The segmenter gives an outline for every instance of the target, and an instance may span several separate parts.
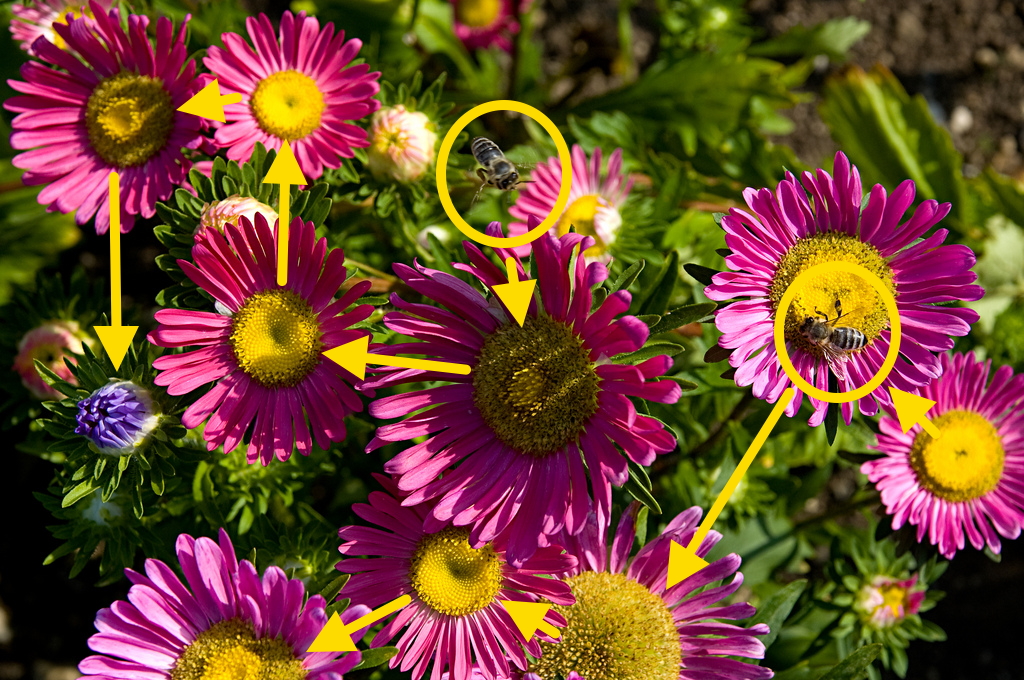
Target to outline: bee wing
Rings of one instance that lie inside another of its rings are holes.
[[[843,383],[846,377],[845,363],[849,358],[848,353],[835,348],[828,342],[817,345],[822,351],[826,361],[833,373]]]

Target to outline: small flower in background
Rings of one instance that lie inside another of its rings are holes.
[[[565,529],[572,534],[583,528],[590,500],[588,480],[602,517],[610,511],[612,486],[622,486],[629,478],[628,461],[644,466],[676,446],[675,436],[659,421],[639,413],[628,397],[675,404],[682,392],[674,381],[658,381],[674,365],[670,355],[653,356],[635,365],[612,364],[613,357],[642,349],[649,336],[649,326],[634,316],[617,317],[629,309],[631,294],[622,290],[610,294],[597,309],[592,309],[592,289],[609,276],[605,265],[572,256],[594,244],[591,237],[570,233],[559,238],[546,234],[533,243],[539,299],[534,299],[521,327],[492,294],[490,298],[454,276],[421,266],[394,265],[395,273],[414,291],[441,304],[443,308],[407,302],[394,294],[390,300],[400,311],[385,314],[384,323],[390,330],[422,342],[387,345],[381,352],[424,354],[473,367],[469,377],[385,369],[363,385],[368,388],[443,379],[453,384],[402,393],[373,401],[368,411],[376,418],[406,417],[402,422],[381,426],[366,450],[428,436],[384,463],[384,468],[410,496],[402,502],[410,505],[438,498],[427,527],[433,531],[449,523],[470,527],[471,544],[478,547],[506,533],[509,563],[519,566],[533,554],[542,538]],[[499,269],[476,246],[464,243],[472,265],[455,264],[489,287],[509,281],[503,267]],[[500,224],[492,223],[487,233],[501,236]],[[513,256],[512,250],[495,249],[501,259]],[[520,280],[527,278],[523,264],[517,262]]]
[[[117,456],[129,454],[144,443],[159,421],[159,415],[156,411],[149,391],[129,381],[110,382],[96,390],[87,398],[78,402],[77,426],[73,432],[90,438],[101,453]]]
[[[422,112],[407,110],[402,104],[380,109],[371,117],[369,131],[368,165],[375,178],[392,180],[400,182],[412,182],[422,177],[435,161],[437,140],[436,125]]]
[[[262,214],[269,224],[273,224],[278,218],[278,214],[274,209],[254,198],[246,196],[233,195],[225,199],[203,204],[200,220],[195,231],[197,239],[205,230],[214,229],[222,233],[227,224],[238,224],[240,216],[246,218],[253,223],[257,214]]]
[[[660,535],[642,547],[634,557],[629,556],[635,540],[639,503],[632,503],[623,514],[611,542],[607,534],[611,524],[591,512],[584,530],[575,536],[564,534],[552,538],[580,560],[577,566],[563,575],[577,601],[572,607],[556,606],[552,609],[564,615],[568,622],[557,643],[542,642],[543,656],[531,662],[527,680],[557,680],[577,674],[587,680],[678,680],[682,678],[714,678],[718,680],[761,680],[773,677],[771,669],[727,657],[764,658],[765,646],[755,637],[770,632],[765,623],[747,627],[721,621],[746,619],[756,612],[748,603],[718,604],[732,597],[743,583],[739,556],[730,553],[670,588],[665,587],[671,541],[687,546],[695,534],[702,515],[696,506],[677,515]],[[713,530],[706,536],[696,554],[706,556],[722,536]],[[712,586],[730,577],[730,583]]]
[[[64,362],[65,357],[74,364],[78,361],[73,355],[80,355],[83,350],[83,342],[91,342],[89,336],[83,332],[78,323],[73,320],[53,320],[36,327],[24,335],[18,343],[13,369],[21,378],[22,384],[38,399],[52,399],[60,397],[60,393],[53,389],[38,373],[34,362],[38,361],[61,378],[73,384],[74,377]]]
[[[895,541],[889,540],[875,541],[872,527],[861,534],[848,533],[841,538],[842,550],[834,552],[834,560],[827,570],[833,582],[822,585],[819,597],[844,610],[832,635],[837,641],[840,658],[844,658],[855,650],[868,644],[881,643],[882,647],[879,657],[883,666],[904,678],[908,668],[906,649],[912,640],[945,641],[945,634],[937,625],[921,618],[921,614],[933,608],[943,594],[929,587],[945,570],[949,564],[932,559],[917,568],[910,552],[896,557]],[[879,680],[880,672],[872,666],[868,677]]]
[[[336,34],[332,22],[321,28],[318,19],[285,11],[282,17],[277,36],[266,14],[247,18],[247,31],[255,49],[238,34],[226,33],[221,36],[226,48],[210,47],[203,62],[219,80],[222,91],[243,93],[243,102],[224,107],[227,123],[218,128],[215,137],[216,144],[227,149],[228,159],[248,160],[257,141],[270,149],[279,149],[288,141],[307,180],[319,178],[326,168],[339,168],[343,158],[353,158],[353,149],[368,146],[366,130],[352,123],[379,109],[380,103],[373,98],[379,91],[379,72],[370,73],[368,64],[348,66],[356,57],[363,44],[358,38],[347,41],[343,30]]]
[[[318,594],[308,598],[302,582],[288,578],[281,569],[272,566],[260,574],[249,560],[238,560],[228,535],[222,528],[218,541],[181,534],[175,546],[185,584],[164,561],[147,559],[144,574],[125,570],[132,585],[127,601],[119,601],[96,615],[97,632],[88,641],[95,654],[84,659],[78,667],[85,678],[106,679],[118,678],[133,679],[208,680],[214,678],[272,678],[276,680],[338,680],[360,663],[361,653],[311,653],[305,652],[327,622],[324,598]],[[369,611],[355,606],[340,614],[346,624]]]
[[[10,28],[13,38],[20,43],[20,47],[34,57],[39,55],[32,45],[38,37],[42,37],[59,48],[65,49],[67,44],[52,27],[54,23],[67,25],[67,15],[71,14],[73,19],[84,18],[91,20],[94,15],[87,1],[49,0],[35,0],[28,5],[15,4],[10,7],[15,18],[11,22]],[[95,5],[105,12],[109,10],[114,0],[95,0]]]
[[[621,209],[634,183],[622,173],[622,149],[616,149],[609,158],[607,169],[602,178],[602,151],[597,147],[589,160],[581,147],[575,144],[572,149],[572,182],[567,206],[552,229],[553,234],[560,237],[574,227],[576,232],[592,237],[595,243],[587,251],[587,256],[605,262],[610,259],[609,249],[619,236],[622,225]],[[548,216],[556,202],[561,183],[561,163],[556,156],[537,166],[531,173],[531,182],[521,187],[516,202],[509,211],[512,216],[525,222],[511,222],[509,229],[510,236],[515,236],[527,232],[526,218],[532,216],[541,221]],[[518,254],[527,255],[530,251],[530,244],[516,249]]]
[[[716,311],[715,322],[722,334],[719,345],[732,351],[728,363],[737,369],[734,379],[739,386],[752,385],[754,396],[775,403],[789,383],[773,346],[774,311],[792,281],[808,267],[827,262],[857,263],[880,278],[896,299],[903,331],[899,360],[882,386],[856,403],[861,413],[875,416],[879,406],[892,407],[887,386],[911,392],[942,374],[938,353],[953,348],[953,337],[965,336],[979,316],[974,310],[934,304],[978,300],[985,292],[973,282],[974,253],[965,245],[942,245],[949,232],[941,228],[920,242],[914,243],[949,212],[951,205],[925,200],[905,223],[899,221],[914,201],[915,183],[907,179],[889,197],[880,185],[873,187],[862,211],[863,195],[858,171],[841,151],[834,159],[835,178],[822,170],[803,174],[803,187],[790,172],[773,193],[768,189],[744,191],[749,210],[733,207],[721,221],[731,253],[725,262],[732,271],[715,274],[705,293],[713,301],[740,299]],[[796,296],[788,312],[785,329],[787,350],[797,371],[811,384],[828,391],[830,374],[850,389],[867,383],[881,366],[890,343],[887,309],[875,289],[857,275],[827,272],[809,282]],[[800,328],[807,318],[833,318],[843,310],[842,325],[862,332],[869,342],[863,349],[848,353],[845,361],[828,363],[821,349],[801,335]],[[809,422],[814,426],[822,424],[829,404],[810,398],[814,411]],[[852,402],[841,405],[844,422],[850,423],[854,412]],[[799,390],[786,415],[796,414],[804,395]]]
[[[132,229],[135,216],[152,217],[158,200],[166,199],[186,177],[191,162],[181,149],[196,149],[205,144],[201,118],[175,111],[199,89],[194,62],[187,59],[184,24],[175,35],[172,23],[166,18],[157,19],[157,53],[147,36],[148,17],[128,14],[126,30],[116,9],[106,14],[98,3],[89,5],[96,17],[75,19],[69,25],[53,24],[57,33],[67,44],[67,52],[42,40],[34,44],[43,63],[29,62],[21,67],[22,81],[9,81],[12,88],[24,94],[5,100],[4,107],[16,113],[10,145],[19,150],[28,150],[12,159],[15,166],[26,169],[23,178],[26,185],[49,184],[39,193],[39,202],[65,214],[74,211],[77,224],[84,224],[95,216],[97,233],[105,233],[109,227],[108,177],[111,170],[121,173],[121,221],[123,233]]]
[[[515,17],[518,2],[518,12],[525,11],[530,0],[450,0],[454,11],[454,33],[469,50],[484,49],[494,46],[507,52],[512,50],[512,36],[517,35],[521,27]]]
[[[926,596],[924,588],[917,587],[917,574],[908,579],[900,580],[887,576],[878,575],[862,586],[854,603],[854,609],[861,614],[866,625],[879,629],[890,627],[909,616],[918,613]]]
[[[323,357],[322,351],[365,336],[367,332],[349,328],[369,317],[374,308],[362,304],[348,310],[370,286],[368,280],[355,285],[336,301],[333,297],[347,277],[341,249],[328,250],[325,238],[316,239],[314,224],[295,219],[290,229],[288,283],[284,288],[276,284],[277,233],[260,213],[253,224],[241,216],[238,225],[228,225],[224,233],[208,229],[193,247],[193,262],[178,261],[184,273],[231,314],[163,308],[154,315],[160,326],[148,335],[151,343],[165,348],[200,347],[191,351],[157,358],[152,365],[161,373],[155,380],[173,395],[183,395],[210,383],[214,385],[184,412],[183,423],[191,429],[208,420],[203,435],[211,451],[222,445],[228,453],[248,437],[247,460],[268,465],[275,458],[286,461],[295,449],[308,456],[314,440],[321,449],[345,438],[344,416],[362,409],[362,402],[350,385],[356,379],[334,362]]]
[[[566,584],[548,576],[571,569],[577,561],[556,546],[542,547],[518,569],[506,562],[502,543],[489,543],[476,549],[469,546],[469,529],[451,526],[433,527],[427,516],[433,504],[404,507],[392,482],[383,476],[374,475],[389,492],[376,491],[369,494],[369,504],[353,504],[353,512],[379,528],[348,526],[339,529],[339,537],[346,542],[339,549],[347,557],[366,556],[372,559],[344,559],[336,568],[352,575],[339,594],[358,604],[374,607],[409,593],[414,599],[372,639],[371,647],[384,645],[405,629],[397,644],[400,651],[389,663],[419,680],[433,661],[432,678],[449,668],[452,680],[467,680],[474,676],[473,663],[478,664],[476,674],[487,680],[506,680],[510,673],[509,661],[521,670],[526,670],[526,652],[536,658],[542,651],[537,638],[527,644],[500,600],[537,601],[540,597],[565,606],[574,602]],[[561,614],[549,612],[544,620],[559,627],[566,622]],[[551,639],[539,632],[540,639]]]
[[[1018,539],[1024,522],[1024,442],[1019,435],[1024,429],[1024,374],[1015,374],[1010,366],[1001,366],[990,378],[991,361],[978,361],[972,353],[941,356],[942,376],[921,389],[918,394],[937,403],[927,415],[942,434],[937,440],[916,425],[905,435],[896,419],[888,416],[881,418],[877,449],[886,455],[863,464],[861,470],[878,488],[895,530],[906,524],[917,526],[916,539],[921,542],[926,536],[946,559],[965,547],[965,535],[975,549],[989,548],[994,554],[1001,551],[1000,537]]]

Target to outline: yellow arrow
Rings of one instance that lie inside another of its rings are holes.
[[[308,648],[306,653],[323,652],[350,652],[358,650],[351,636],[356,632],[371,625],[410,604],[412,600],[409,595],[403,595],[346,625],[342,621],[338,613],[334,613],[327,623]]]
[[[279,198],[279,216],[277,272],[277,285],[284,286],[287,282],[289,229],[290,223],[290,191],[291,185],[306,185],[307,181],[303,174],[291,149],[288,141],[284,141],[263,182],[280,185]]]
[[[466,375],[470,373],[471,369],[469,365],[372,353],[368,352],[369,336],[365,336],[323,352],[324,356],[334,361],[361,380],[365,378],[366,364],[370,364],[404,368],[410,368],[428,371]]]
[[[889,389],[902,431],[906,434],[914,425],[919,423],[926,432],[934,438],[939,438],[941,434],[939,428],[926,417],[926,413],[937,403],[921,396],[911,394],[897,389],[890,386]]]
[[[667,582],[665,587],[670,588],[709,564],[695,553],[705,538],[739,483],[785,410],[794,398],[795,392],[793,388],[787,388],[783,393],[712,506],[686,548],[673,541],[670,548]]]
[[[108,178],[111,291],[111,326],[93,326],[115,369],[119,369],[139,326],[122,326],[120,233],[121,235],[120,214],[119,177],[118,172],[111,172]]]
[[[514,257],[508,257],[505,262],[509,283],[493,285],[493,289],[495,293],[504,304],[510,313],[520,326],[524,324],[525,317],[536,286],[536,280],[519,281],[518,272]]]
[[[242,93],[221,94],[218,81],[215,79],[178,108],[180,112],[222,122],[226,122],[224,106],[241,102],[243,98]]]
[[[508,612],[527,642],[531,639],[538,630],[554,638],[561,637],[558,629],[544,619],[550,609],[550,605],[539,602],[527,602],[500,600],[500,602]]]

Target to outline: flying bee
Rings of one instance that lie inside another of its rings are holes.
[[[807,317],[800,327],[799,332],[809,343],[821,349],[828,364],[834,368],[848,359],[850,353],[864,348],[868,342],[867,337],[859,329],[835,325],[845,316],[842,311],[841,302],[837,299],[835,303],[836,318],[830,320],[827,314],[815,309],[816,314],[820,315],[822,319],[812,316]],[[842,380],[844,372],[837,370],[832,371]]]
[[[490,186],[506,192],[514,191],[521,183],[528,183],[528,180],[521,180],[517,166],[507,159],[497,144],[487,138],[477,137],[472,140],[471,145],[472,154],[481,167],[477,169],[477,174],[483,183],[474,198],[474,203],[485,186]]]

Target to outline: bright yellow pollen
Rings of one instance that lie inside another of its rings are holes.
[[[931,419],[942,435],[936,440],[923,431],[917,435],[910,453],[910,463],[921,486],[937,496],[951,502],[963,502],[984,496],[996,487],[1002,476],[1005,457],[1001,439],[996,429],[989,420],[975,412],[963,410],[951,410]]]
[[[590,357],[581,340],[569,327],[548,317],[528,317],[522,327],[514,323],[502,327],[486,339],[474,370],[474,401],[483,419],[499,439],[517,451],[541,457],[559,450],[568,443],[577,439],[596,410],[599,380]]]
[[[803,351],[821,357],[821,349],[807,341],[798,330],[808,317],[835,319],[837,300],[844,315],[836,326],[855,328],[863,333],[870,344],[888,325],[887,309],[877,291],[863,278],[847,272],[831,272],[811,278],[797,293],[788,311],[785,327],[786,338]],[[770,297],[776,308],[791,283],[806,269],[827,262],[849,262],[857,264],[878,276],[895,296],[896,290],[892,269],[875,247],[849,235],[833,232],[825,232],[799,240],[781,259],[772,282]]]
[[[230,619],[215,624],[197,636],[195,640],[185,648],[170,674],[171,680],[305,680],[307,672],[289,644],[278,638],[256,638],[252,625],[239,619]]]
[[[319,128],[325,105],[323,95],[312,78],[293,69],[274,73],[259,82],[252,95],[250,105],[260,127],[267,133],[288,141],[293,141],[304,138]]]
[[[904,608],[905,612],[908,604],[907,600],[908,590],[905,588],[896,584],[883,586],[878,590],[884,602],[878,607],[888,608],[897,619],[900,615],[900,608]]]
[[[567,618],[568,625],[561,630],[561,640],[555,643],[541,642],[542,656],[531,663],[530,671],[538,675],[544,680],[559,680],[574,671],[587,680],[677,680],[680,676],[681,651],[679,637],[670,611],[662,599],[623,574],[585,571],[567,580],[576,598],[575,605],[552,607]]]
[[[490,544],[475,550],[468,543],[469,529],[450,527],[437,533],[425,536],[421,539],[413,556],[409,574],[411,584],[420,600],[437,612],[452,616],[466,616],[482,609],[494,602],[503,582],[502,569],[503,563],[495,554]]]
[[[482,28],[492,25],[500,16],[502,7],[501,0],[459,0],[456,6],[456,17],[459,22],[472,28]]]
[[[322,348],[320,327],[317,317],[307,301],[290,291],[284,290],[272,290],[253,295],[233,317],[230,343],[239,367],[254,380],[265,387],[283,387],[295,385],[307,376],[319,362]]]
[[[104,161],[119,168],[133,167],[144,164],[165,148],[172,129],[174,112],[169,95],[160,79],[124,71],[101,81],[92,92],[86,106],[86,126],[91,146]]]

